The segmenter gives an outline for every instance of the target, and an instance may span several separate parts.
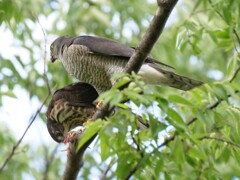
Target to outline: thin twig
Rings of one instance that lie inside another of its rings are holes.
[[[237,76],[240,70],[240,65],[234,73],[232,77],[229,82],[232,83],[233,81]]]
[[[208,0],[209,3],[212,8],[213,9],[214,9],[217,14],[223,19],[224,19],[223,15],[221,14],[219,10],[215,9],[214,4],[213,6],[212,0]]]
[[[234,27],[233,32],[235,35],[240,46],[240,38],[235,28]]]
[[[28,147],[25,147],[19,150],[20,151],[15,151],[14,155],[16,155],[24,153],[28,151]]]
[[[201,13],[206,14],[206,12],[212,10],[210,9],[203,9],[196,11],[194,13],[194,11],[190,13],[189,18],[190,18]]]
[[[196,178],[196,180],[200,180],[200,178],[203,172],[203,170],[201,169],[198,174]]]
[[[38,115],[41,111],[42,108],[46,102],[50,95],[50,93],[48,93],[48,94],[45,98],[43,102],[39,108],[34,115],[32,119],[24,132],[22,136],[19,140],[16,145],[14,145],[10,153],[2,165],[0,169],[0,173],[2,172],[4,168],[7,164],[11,158],[12,158],[15,153],[16,150],[22,141],[26,134],[29,129],[35,120]]]
[[[215,140],[220,142],[229,144],[230,145],[235,147],[240,148],[240,145],[237,144],[230,141],[215,137],[205,136],[202,137],[197,139],[202,140],[206,139],[211,140]]]
[[[134,143],[137,147],[137,151],[140,151],[141,150],[139,144],[133,136],[132,134],[132,139]]]
[[[238,46],[235,42],[234,38],[232,37],[235,51],[238,53],[239,56],[240,53],[238,49],[238,47],[240,44],[240,38],[237,33],[236,29],[233,29],[233,32],[237,39],[237,43],[239,44]]]
[[[164,140],[164,142],[159,145],[158,148],[155,149],[157,149],[161,148],[165,146],[170,142],[174,140],[176,135],[174,134]]]
[[[124,179],[127,180],[131,178],[139,168],[143,160],[143,158],[141,158],[134,167],[134,169],[133,167]]]
[[[157,149],[161,148],[161,147],[165,146],[169,143],[175,139],[176,134],[174,134],[169,137],[165,139],[163,143],[159,145]],[[215,102],[215,103],[210,106],[206,108],[206,110],[210,110],[214,109],[218,107],[218,105],[220,105],[223,100],[224,99],[219,99],[219,100]],[[191,125],[193,123],[197,120],[197,117],[195,117],[193,118],[186,123],[187,126]],[[234,93],[235,93],[235,94],[239,92],[237,89]],[[228,99],[229,98],[233,95],[228,95]]]
[[[51,91],[50,84],[48,79],[46,70],[47,60],[46,56],[47,52],[46,48],[47,40],[45,31],[42,26],[38,18],[38,17],[33,14],[33,15],[36,19],[38,23],[39,24],[44,37],[44,59],[43,57],[44,65],[44,69],[43,76],[47,85],[48,90],[51,94]]]
[[[100,180],[105,180],[107,175],[107,174],[111,168],[115,161],[116,160],[112,159],[105,170],[104,171],[101,176]]]
[[[163,143],[159,145],[157,149],[161,148],[162,147],[167,145],[167,144],[175,139],[176,134],[174,134],[169,137],[165,139]],[[209,106],[205,109],[211,109],[211,110],[216,108],[223,100],[224,99],[219,99],[219,100],[215,102],[215,103],[210,106]],[[186,123],[187,126],[191,125],[193,123],[197,120],[197,117],[195,117],[193,118]],[[239,67],[234,74],[234,75],[229,82],[231,83],[236,77],[239,71],[240,71],[240,67]],[[233,93],[237,94],[239,91],[237,90]],[[233,95],[228,95],[228,98],[232,96]]]
[[[175,139],[176,135],[175,132],[174,134],[164,140],[164,142],[159,145],[157,149],[161,148],[165,146],[169,143]],[[219,100],[207,108],[205,109],[213,109],[217,107],[223,100],[221,99]],[[193,123],[197,120],[197,117],[195,117],[193,118],[186,123],[187,126],[191,125]]]

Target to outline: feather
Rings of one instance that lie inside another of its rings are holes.
[[[77,37],[73,40],[72,45],[82,45],[87,47],[90,51],[90,52],[107,56],[110,56],[121,57],[121,59],[124,59],[129,60],[129,59],[133,54],[135,51],[135,49],[133,48],[120,43],[106,38],[91,36],[81,36]],[[161,62],[150,57],[146,57],[148,58],[144,61],[150,63],[156,63],[167,67],[174,68],[170,66]]]

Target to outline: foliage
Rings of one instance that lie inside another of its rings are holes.
[[[176,68],[176,72],[204,81],[205,85],[188,92],[184,92],[167,87],[154,86],[146,86],[137,75],[126,76],[137,84],[121,91],[114,88],[101,97],[112,104],[123,108],[110,117],[100,125],[95,125],[100,131],[93,148],[89,149],[84,159],[84,165],[79,175],[86,179],[102,176],[110,168],[106,176],[109,180],[113,178],[122,179],[132,175],[136,179],[231,179],[235,177],[240,178],[240,130],[240,110],[239,85],[240,79],[238,75],[240,58],[240,2],[232,0],[196,0],[192,1],[179,1],[162,35],[152,51],[152,56]],[[0,5],[0,22],[2,31],[11,33],[14,40],[11,46],[19,51],[9,51],[10,57],[0,56],[0,106],[4,106],[2,99],[7,96],[17,97],[19,88],[29,94],[29,100],[37,98],[40,105],[47,95],[48,89],[44,71],[44,63],[49,57],[44,58],[45,38],[47,42],[47,51],[51,42],[55,37],[66,34],[70,35],[91,34],[108,37],[122,42],[131,46],[136,46],[149,24],[157,6],[155,1],[125,1],[88,1],[60,1],[50,0],[46,1],[38,0],[33,1],[1,0]],[[28,151],[14,156],[1,174],[0,177],[7,179],[12,177],[15,179],[24,178],[29,176],[38,179],[44,175],[43,165],[48,161],[50,152],[44,151],[42,146],[33,148],[31,144],[21,144],[19,151],[27,147]],[[51,89],[60,88],[74,81],[65,71],[61,63],[58,62],[54,64],[47,63],[47,75]],[[1,156],[0,161],[3,162],[18,138],[10,133],[5,121],[0,116],[1,128],[0,142],[2,146],[0,152]],[[59,158],[57,154],[50,166],[47,177],[53,179],[59,178],[62,174],[62,168],[65,161]],[[151,127],[140,132],[137,127],[137,118],[131,111],[137,111]],[[38,168],[31,168],[29,164],[35,164],[45,156],[45,163],[37,164]],[[127,105],[120,102],[128,97],[133,102]],[[45,122],[45,115],[40,115],[39,120]],[[44,144],[49,148],[52,152],[54,147],[50,144]],[[45,37],[41,31],[41,26],[47,32]],[[144,91],[144,94],[139,94],[139,89]],[[13,171],[15,176],[10,176]]]

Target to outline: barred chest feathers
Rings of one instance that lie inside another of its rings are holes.
[[[54,109],[53,107],[49,113],[49,115],[50,119],[56,121],[64,126],[64,134],[66,135],[67,132],[73,127],[75,127],[81,125],[89,118],[95,113],[95,107],[83,107],[77,106],[79,107],[73,106],[69,106],[69,102],[66,101],[62,99],[61,99],[57,101],[56,101],[54,106],[56,107]]]
[[[110,80],[111,76],[114,72],[122,72],[127,62],[125,59],[117,58],[119,57],[107,56],[97,54],[90,52],[88,48],[84,46],[78,45],[72,45],[64,48],[63,53],[61,58],[60,58],[65,68],[68,72],[71,75],[83,82],[89,83],[97,87],[97,90],[101,92],[101,91],[105,91],[111,88],[112,84]]]

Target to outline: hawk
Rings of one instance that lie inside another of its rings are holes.
[[[68,73],[83,82],[89,83],[93,85],[99,93],[109,90],[112,86],[111,77],[115,72],[123,72],[124,68],[132,54],[134,53],[135,49],[110,39],[100,37],[90,36],[81,36],[75,37],[67,36],[63,36],[56,39],[50,46],[51,62],[55,62],[58,58],[63,64]],[[200,81],[194,80],[190,78],[180,75],[168,70],[161,68],[160,65],[169,67],[171,67],[158,61],[148,56],[145,60],[138,73],[140,74],[145,82],[149,84],[159,84],[168,86],[183,90],[189,90],[204,83]]]
[[[68,132],[77,127],[80,126],[81,132],[84,129],[83,124],[92,117],[96,110],[96,106],[93,102],[98,96],[97,92],[90,84],[79,82],[67,86],[56,91],[53,96],[50,102],[46,113],[47,121],[47,126],[49,133],[53,139],[57,142],[63,142],[67,136]]]
[[[81,82],[71,84],[67,86],[56,91],[53,96],[51,100],[47,109],[46,115],[47,119],[47,126],[49,133],[53,139],[57,142],[62,142],[67,143],[75,139],[79,139],[79,138],[85,129],[84,125],[90,120],[97,109],[97,107],[94,103],[98,96],[98,94],[94,87],[89,84]],[[145,122],[144,122],[140,116],[137,116],[138,124],[138,129],[145,129],[150,126]]]

